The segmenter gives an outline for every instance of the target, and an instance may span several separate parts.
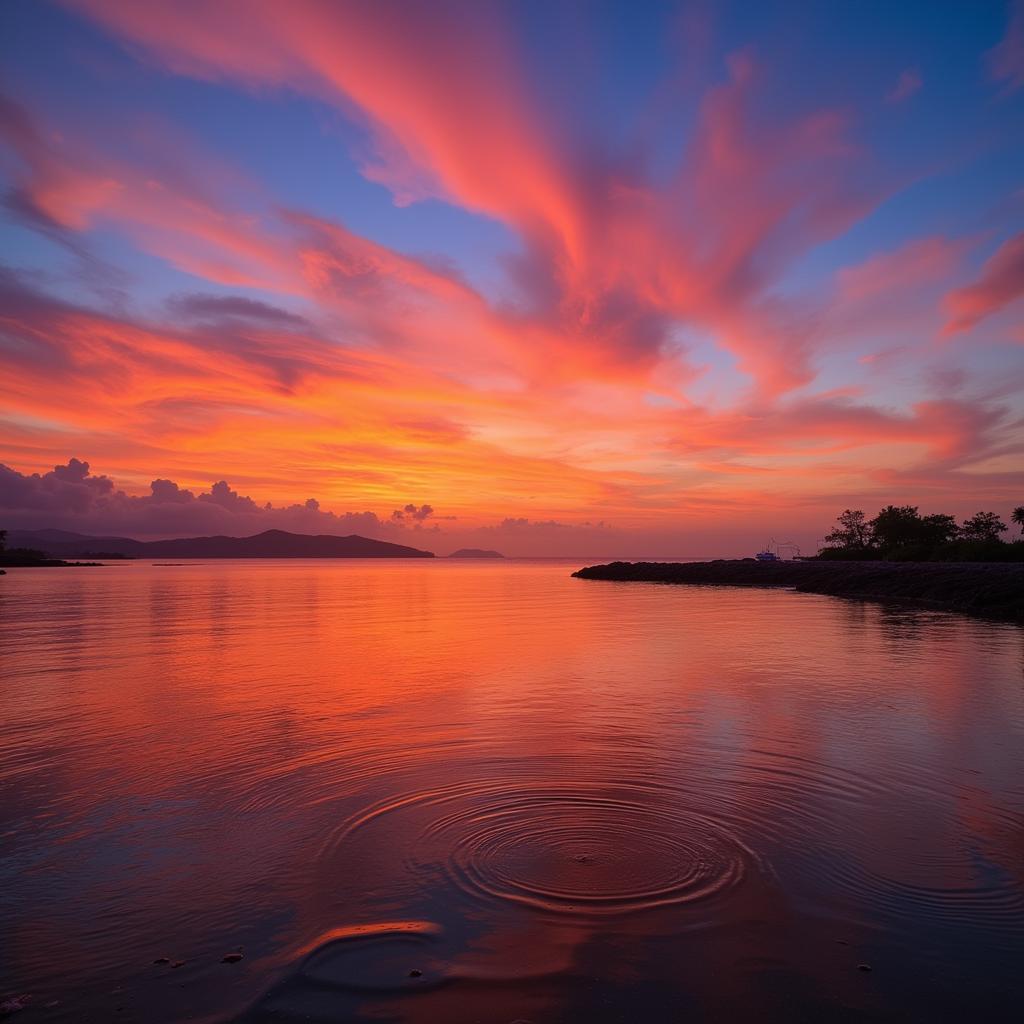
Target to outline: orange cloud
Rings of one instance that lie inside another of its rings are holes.
[[[521,337],[568,367],[565,376],[650,374],[664,358],[673,318],[693,321],[712,331],[763,389],[774,395],[808,382],[813,376],[808,347],[777,300],[766,303],[765,294],[789,263],[810,247],[840,233],[875,203],[882,193],[861,174],[854,184],[858,152],[844,137],[846,119],[828,110],[757,128],[749,108],[760,74],[749,54],[733,56],[729,81],[706,98],[693,145],[670,186],[655,188],[643,173],[587,160],[548,122],[521,71],[495,7],[342,3],[226,3],[198,9],[187,3],[138,5],[120,0],[73,0],[76,6],[178,72],[296,89],[331,101],[365,119],[378,141],[371,176],[390,185],[400,199],[433,194],[500,219],[520,231],[526,247],[515,274],[525,298],[506,324],[492,323],[490,334]],[[521,350],[525,372],[536,374],[536,358]]]
[[[24,221],[84,254],[94,228],[108,229],[194,278],[187,287],[142,311],[61,302],[13,274],[5,277],[4,449],[7,461],[26,472],[83,451],[139,495],[157,471],[199,488],[224,477],[277,501],[302,502],[312,493],[339,508],[391,509],[426,502],[485,529],[499,516],[537,524],[583,516],[642,524],[820,502],[823,490],[870,494],[881,477],[917,479],[926,464],[952,493],[969,473],[975,490],[1003,477],[984,462],[1006,456],[1017,429],[1002,400],[967,378],[956,388],[938,386],[946,366],[918,360],[966,242],[932,236],[862,258],[801,293],[788,287],[787,273],[869,213],[890,188],[859,144],[850,112],[809,109],[785,113],[765,102],[769,76],[749,52],[731,56],[724,79],[702,98],[675,165],[652,170],[643,151],[616,160],[558,121],[533,90],[495,5],[226,2],[216,4],[72,0],[74,6],[171,71],[251,88],[292,90],[331,104],[370,133],[363,169],[404,203],[429,195],[503,222],[520,243],[505,260],[506,280],[475,287],[449,266],[397,251],[318,213],[286,207],[188,141],[162,142],[125,132],[117,147],[103,146],[84,126],[41,124],[12,103],[0,108],[0,129],[14,158],[12,207]],[[994,255],[976,283],[949,293],[951,330],[966,329],[1019,295],[1019,236]],[[860,392],[865,380],[821,364],[842,347],[851,364],[902,381],[870,402]]]

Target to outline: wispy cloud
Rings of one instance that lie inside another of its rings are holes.
[[[1012,233],[972,277],[968,263],[985,230],[954,201],[898,219],[889,207],[924,165],[886,161],[887,124],[908,125],[936,90],[914,65],[894,75],[883,110],[873,79],[861,93],[793,85],[771,47],[718,45],[713,18],[700,25],[701,72],[650,74],[656,99],[643,109],[644,130],[622,141],[607,95],[554,96],[554,72],[530,46],[514,5],[225,0],[217,4],[67,0],[76,15],[124,44],[140,74],[253,104],[296,104],[345,131],[329,162],[315,166],[298,147],[264,166],[243,143],[219,153],[214,134],[147,118],[85,117],[21,94],[0,104],[7,220],[86,260],[116,259],[137,288],[120,287],[116,302],[87,282],[15,269],[3,272],[0,448],[23,475],[80,450],[117,475],[126,496],[143,501],[153,475],[166,504],[217,505],[219,480],[304,510],[371,508],[394,530],[456,517],[460,529],[494,529],[497,523],[629,522],[638,528],[763,506],[817,507],[825,482],[837,494],[873,494],[881,479],[928,480],[953,495],[969,473],[973,489],[1002,487],[998,461],[1020,437],[1019,392],[994,397],[991,383],[1014,380],[1001,323],[1021,292],[1020,235]],[[422,254],[449,241],[433,221],[501,233],[501,253],[477,268],[477,235],[458,238],[459,260]],[[1017,86],[1021,6],[987,65],[1007,90]],[[318,188],[281,194],[282,164],[300,164]],[[964,332],[989,355],[966,360],[963,346],[935,342]],[[387,201],[395,202],[376,230],[362,203]],[[335,186],[342,165],[365,192]],[[288,144],[267,131],[259,155]],[[418,234],[401,231],[416,216],[432,225]]]
[[[1020,0],[1013,0],[1009,7],[1010,14],[1005,33],[999,44],[987,53],[987,59],[989,72],[994,80],[1003,83],[1005,92],[1012,92],[1024,85],[1024,2]]]
[[[895,84],[886,97],[887,103],[898,104],[906,101],[919,91],[924,83],[919,71],[915,68],[908,68],[901,72]]]

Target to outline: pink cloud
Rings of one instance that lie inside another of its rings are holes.
[[[147,495],[133,496],[120,489],[105,475],[92,475],[89,463],[74,458],[48,472],[25,474],[0,463],[0,515],[7,527],[26,529],[57,527],[106,536],[125,534],[138,537],[221,533],[236,536],[277,528],[309,533],[345,534],[355,532],[378,537],[389,532],[373,512],[336,514],[321,511],[314,498],[302,504],[276,507],[268,503],[261,505],[232,489],[224,480],[213,484],[209,491],[196,494],[167,479],[154,480]]]
[[[197,450],[242,490],[207,479],[202,494],[158,479],[160,503],[227,509],[257,487],[305,498],[305,482],[328,479],[391,510],[411,496],[462,495],[458,521],[493,508],[551,534],[581,509],[642,518],[740,508],[773,488],[796,502],[828,478],[854,490],[886,471],[911,473],[930,458],[940,479],[1004,449],[1007,420],[998,403],[970,397],[974,373],[952,400],[935,385],[923,349],[938,327],[939,295],[950,288],[966,243],[930,236],[866,257],[814,291],[794,292],[787,274],[870,212],[891,187],[859,144],[852,112],[778,102],[770,73],[749,51],[735,54],[698,106],[676,165],[651,170],[642,151],[614,161],[536,96],[496,5],[225,1],[219,4],[72,0],[145,57],[177,72],[252,88],[293,90],[333,105],[370,134],[364,171],[405,203],[431,195],[502,221],[519,240],[503,281],[481,293],[446,264],[396,251],[323,216],[279,206],[256,186],[236,187],[231,174],[186,139],[172,155],[133,134],[109,148],[87,126],[41,123],[11,105],[0,122],[15,159],[15,207],[34,225],[84,248],[93,228],[109,229],[200,280],[146,313],[63,303],[6,276],[7,373],[0,385],[19,468],[61,457],[83,438],[96,458],[138,480],[138,465],[180,478]],[[975,284],[951,292],[946,305],[961,330],[1019,295],[1018,257],[996,254]],[[859,390],[884,375],[902,407],[868,403]],[[908,69],[893,90],[905,100],[921,81]],[[874,357],[874,378],[855,361],[861,340]],[[759,477],[757,487],[736,489],[743,477]]]
[[[72,0],[72,4],[148,50],[175,71],[213,79],[230,77],[244,82],[287,86],[347,104],[363,113],[377,136],[377,160],[370,173],[407,195],[452,194],[471,208],[523,223],[557,224],[565,239],[575,234],[571,209],[576,204],[554,170],[556,146],[529,117],[528,89],[507,49],[495,7],[444,3],[425,6],[344,2],[326,5],[300,0],[286,5],[259,0],[226,0],[215,8],[187,3],[140,5],[113,0]]]
[[[226,3],[211,7],[160,3],[140,5],[117,0],[73,0],[76,6],[177,72],[296,89],[330,101],[369,124],[378,145],[371,176],[389,184],[403,201],[418,195],[438,195],[506,222],[522,235],[525,250],[514,269],[524,300],[488,319],[491,337],[530,377],[544,374],[643,377],[656,371],[665,359],[672,320],[688,321],[714,333],[766,393],[777,394],[809,382],[814,373],[806,338],[794,325],[800,314],[765,296],[793,260],[861,218],[882,195],[847,137],[847,118],[827,109],[762,124],[753,115],[754,98],[764,87],[762,73],[748,53],[730,58],[729,80],[705,98],[695,139],[673,181],[655,186],[641,168],[609,165],[583,151],[570,132],[558,131],[526,79],[496,9],[485,5],[414,5]],[[365,261],[333,261],[315,253],[307,262],[306,275],[350,290],[363,284]]]
[[[897,104],[904,102],[919,91],[923,85],[923,81],[918,70],[914,68],[908,68],[901,72],[894,87],[886,96],[886,103]]]
[[[797,448],[807,453],[835,453],[879,444],[890,446],[905,444],[917,446],[928,463],[951,460],[979,461],[1002,445],[1002,431],[1011,424],[1006,409],[982,403],[951,399],[927,400],[916,403],[908,412],[887,410],[841,398],[819,397],[788,402],[777,406],[751,407],[713,416],[702,410],[692,410],[678,417],[685,430],[670,443],[676,451],[711,451],[742,453],[745,457],[790,455]]]
[[[1024,0],[1015,0],[1011,6],[1011,12],[1005,35],[998,45],[987,53],[988,68],[992,78],[1003,83],[1005,92],[1012,92],[1024,85]]]
[[[945,330],[946,335],[969,330],[985,319],[1019,299],[1024,293],[1024,232],[1005,241],[985,263],[977,280],[973,283],[950,292],[946,297],[944,305],[948,318]]]
[[[891,251],[876,254],[860,264],[841,269],[837,276],[839,296],[844,303],[859,304],[876,300],[887,292],[903,292],[940,281],[950,276],[957,266],[964,244],[937,237],[915,239]]]
[[[344,317],[360,345],[436,353],[442,337],[451,356],[463,345],[461,365],[488,360],[487,336],[502,349],[499,332],[483,323],[491,315],[482,299],[452,270],[394,252],[339,225],[305,213],[272,208],[241,209],[203,178],[208,165],[201,154],[193,154],[192,173],[187,178],[147,164],[144,153],[134,162],[97,154],[85,140],[62,131],[59,144],[47,142],[28,112],[10,102],[0,107],[0,135],[20,161],[15,200],[22,215],[69,240],[92,225],[114,225],[142,248],[214,284],[246,286],[309,302]],[[245,336],[248,349],[264,345],[273,331],[295,331],[302,318],[274,306],[274,322],[257,315],[257,300],[234,298],[232,308],[213,309],[211,298],[187,300],[181,313],[219,328],[231,321],[228,339]],[[90,190],[89,183],[102,177],[118,186],[98,198]],[[302,355],[268,354],[268,360],[303,359]],[[205,311],[197,316],[196,302],[205,303]],[[209,332],[219,347],[216,330]]]

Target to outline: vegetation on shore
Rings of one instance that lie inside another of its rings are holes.
[[[644,562],[616,562],[582,568],[572,575],[584,579],[681,584],[771,587],[792,587],[798,591],[869,600],[889,600],[1024,624],[1024,565],[1008,564],[1024,562],[1024,540],[1003,541],[1008,526],[994,513],[980,512],[958,524],[952,515],[920,515],[918,507],[888,505],[869,521],[863,511],[846,509],[816,557],[794,560],[759,561],[753,558],[682,563]],[[1014,509],[1011,519],[1024,532],[1024,505]]]
[[[659,583],[767,587],[791,587],[798,591],[861,599],[896,601],[924,607],[1024,624],[1024,565],[989,563],[934,563],[795,560],[760,562],[752,558],[689,563],[619,562],[582,568],[572,575],[583,579]]]
[[[855,561],[1024,562],[1024,540],[1003,541],[1002,536],[1009,529],[996,513],[980,512],[958,524],[953,516],[944,514],[921,515],[917,507],[887,505],[870,521],[862,510],[845,509],[837,518],[837,527],[824,538],[826,544],[818,552],[817,559]],[[1011,520],[1020,526],[1024,537],[1024,506],[1018,506],[1012,513]]]
[[[0,567],[40,567],[98,565],[101,563],[89,562],[71,562],[61,559],[56,559],[48,557],[45,552],[27,548],[6,548],[6,542],[7,530],[0,530]]]

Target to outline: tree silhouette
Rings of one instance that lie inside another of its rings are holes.
[[[1024,561],[1024,543],[1005,544],[1000,536],[1008,527],[995,512],[980,512],[958,524],[953,516],[946,514],[921,515],[917,506],[900,506],[888,505],[869,521],[862,510],[845,509],[838,517],[836,528],[826,535],[818,557],[824,559],[854,560],[875,559],[905,561],[954,561],[961,560]],[[1024,530],[1024,505],[1013,510],[1012,520]]]
[[[847,550],[865,550],[872,542],[872,531],[862,510],[853,510],[847,509],[836,518],[839,526],[824,538],[827,544]]]
[[[936,546],[950,543],[957,537],[959,530],[954,516],[943,514],[933,514],[921,518],[921,541],[926,544]]]
[[[990,512],[979,512],[974,516],[964,521],[961,527],[961,534],[966,540],[979,541],[994,541],[999,539],[999,534],[1007,530],[1007,526],[1002,521],[997,514]]]
[[[898,506],[889,505],[882,509],[870,523],[877,544],[884,550],[899,548],[920,541],[922,519],[916,506]]]

